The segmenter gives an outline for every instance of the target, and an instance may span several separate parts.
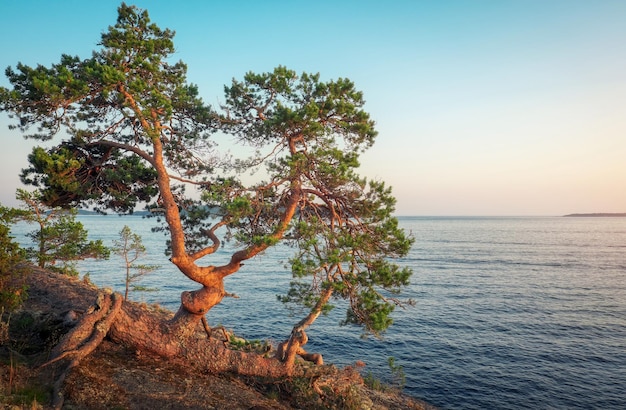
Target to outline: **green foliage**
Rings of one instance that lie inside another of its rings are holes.
[[[25,253],[13,239],[10,235],[10,225],[20,213],[18,210],[7,208],[0,205],[0,309],[5,310],[12,310],[19,306],[27,296],[27,289],[22,280],[26,272],[26,267],[22,264],[25,260]]]
[[[134,291],[143,292],[156,292],[160,290],[159,288],[152,288],[140,285],[133,285],[131,289]]]
[[[268,353],[271,349],[271,345],[268,341],[253,340],[249,340],[243,339],[231,334],[229,337],[229,347],[234,350],[238,350],[248,352],[255,352],[261,354]]]
[[[215,116],[199,97],[196,85],[185,84],[186,66],[182,62],[170,63],[170,57],[175,51],[173,43],[174,32],[161,29],[151,22],[146,11],[123,4],[119,7],[117,23],[102,34],[100,49],[87,59],[63,55],[59,63],[48,67],[40,65],[34,68],[21,64],[5,71],[13,89],[0,88],[0,108],[18,120],[12,127],[23,131],[26,137],[44,141],[52,139],[62,131],[71,138],[47,150],[35,148],[29,159],[31,166],[21,173],[24,183],[38,187],[49,206],[75,206],[87,202],[103,211],[107,209],[125,213],[133,211],[139,203],[156,199],[159,193],[156,183],[157,173],[154,168],[153,145],[160,136],[159,149],[170,169],[188,174],[207,172],[213,167],[211,162],[196,153],[213,145],[207,138],[212,133]],[[33,126],[38,132],[28,133]],[[169,124],[164,131],[161,124]]]
[[[98,210],[111,209],[121,212],[132,212],[138,201],[148,201],[157,194],[155,171],[144,164],[139,157],[123,155],[120,149],[98,145],[86,145],[71,141],[47,150],[36,146],[28,158],[31,166],[21,171],[21,179],[24,184],[40,188],[42,201],[51,206],[76,206],[82,203],[93,203]]]
[[[50,394],[48,386],[36,384],[31,384],[18,389],[12,393],[9,401],[14,405],[19,405],[24,406],[18,408],[27,408],[34,409],[43,408],[41,403],[45,403],[49,401]]]
[[[391,315],[396,306],[412,305],[412,300],[402,300],[396,296],[410,283],[411,269],[394,264],[393,258],[406,256],[414,240],[400,229],[396,218],[392,216],[395,203],[390,191],[382,183],[370,182],[359,191],[354,190],[348,198],[339,196],[334,203],[327,198],[327,203],[334,205],[333,212],[322,212],[316,202],[301,210],[298,223],[293,225],[292,236],[298,250],[291,260],[292,272],[295,278],[287,295],[278,298],[283,302],[319,309],[316,303],[327,288],[333,288],[333,297],[347,300],[349,304],[343,324],[355,324],[363,326],[366,333],[381,335],[393,322]]]
[[[363,94],[356,90],[353,83],[345,78],[321,83],[319,74],[303,74],[299,76],[291,70],[279,65],[272,73],[257,74],[250,72],[245,75],[242,82],[233,80],[231,87],[225,87],[226,99],[229,114],[228,121],[229,130],[247,143],[260,147],[282,141],[287,135],[305,140],[309,144],[319,144],[320,148],[337,143],[336,137],[341,136],[347,152],[368,148],[373,142],[376,132],[368,114],[360,108],[364,105]],[[299,135],[292,135],[296,129]]]
[[[125,291],[124,298],[128,301],[129,290],[140,291],[157,291],[158,289],[134,285],[131,287],[132,284],[142,279],[147,274],[159,268],[159,265],[153,265],[137,264],[135,262],[146,254],[146,249],[143,244],[141,236],[133,232],[126,224],[119,233],[119,239],[113,241],[113,252],[122,257],[124,261],[125,273]]]
[[[357,174],[359,155],[372,146],[377,135],[374,122],[364,109],[365,99],[350,79],[322,80],[320,74],[298,73],[281,65],[268,73],[250,73],[226,86],[224,103],[220,114],[204,104],[195,85],[186,83],[186,65],[181,62],[172,62],[174,32],[152,24],[146,11],[123,4],[119,7],[117,23],[102,34],[98,49],[87,59],[63,55],[58,65],[30,67],[20,64],[6,71],[12,89],[0,88],[0,108],[17,118],[15,127],[37,141],[69,136],[50,149],[35,148],[29,158],[30,166],[22,172],[22,181],[39,189],[47,206],[73,206],[88,203],[103,211],[130,212],[143,202],[157,215],[164,215],[166,225],[160,228],[170,234],[171,258],[189,278],[202,281],[208,271],[222,278],[235,272],[244,261],[284,240],[293,247],[292,270],[294,277],[291,289],[280,300],[309,309],[306,325],[328,309],[332,298],[348,301],[345,323],[362,325],[366,333],[380,334],[392,323],[393,308],[412,303],[398,297],[400,290],[409,284],[411,269],[399,267],[394,260],[407,254],[414,240],[399,227],[394,214],[395,201],[390,188],[377,181],[368,181]],[[223,241],[233,240],[237,249],[225,266],[192,265],[199,259],[215,253]],[[247,149],[217,155],[212,137],[215,132],[233,137]],[[189,185],[200,190],[200,197],[185,192]],[[38,131],[28,135],[31,126]]]
[[[403,366],[397,364],[394,357],[388,357],[388,363],[392,376],[392,380],[393,386],[400,390],[402,390],[406,384],[406,376],[403,369]]]
[[[391,374],[391,379],[389,383],[385,383],[375,376],[370,372],[363,378],[366,385],[375,390],[380,391],[386,391],[391,390],[402,391],[406,384],[406,376],[402,365],[397,364],[394,357],[389,357],[387,361]]]
[[[80,221],[76,220],[77,211],[72,209],[66,210],[56,207],[50,207],[45,204],[42,195],[38,192],[29,192],[19,189],[16,196],[24,205],[26,213],[20,219],[30,223],[35,223],[39,226],[38,230],[26,234],[36,243],[36,247],[27,249],[27,253],[32,259],[36,260],[39,267],[53,270],[73,276],[77,276],[76,263],[81,260],[88,259],[105,259],[109,257],[110,250],[100,240],[92,241],[88,240],[88,233]]]
[[[257,148],[257,154],[239,166],[252,172],[257,164],[265,163],[269,182],[254,186],[254,195],[247,195],[245,218],[235,213],[231,214],[241,225],[230,224],[239,236],[253,241],[280,224],[280,213],[291,196],[300,194],[297,212],[285,237],[297,251],[290,261],[294,279],[287,294],[277,298],[290,305],[299,305],[309,309],[311,318],[330,309],[328,295],[349,301],[345,323],[362,325],[366,333],[381,334],[392,322],[390,315],[396,306],[410,305],[412,301],[399,299],[396,295],[409,283],[411,269],[398,267],[392,260],[407,254],[414,240],[398,227],[394,215],[395,199],[383,182],[365,180],[355,172],[359,165],[358,156],[372,145],[377,134],[373,122],[362,108],[364,104],[363,96],[348,79],[322,82],[319,74],[298,74],[284,67],[278,67],[273,72],[261,74],[248,73],[242,81],[235,81],[226,89],[226,129],[245,143]]]
[[[277,295],[277,299],[283,303],[285,303],[291,311],[295,313],[297,311],[296,307],[299,306],[311,310],[319,309],[320,313],[326,315],[335,307],[333,305],[327,302],[320,303],[320,297],[315,287],[315,285],[305,281],[293,280],[295,281],[290,282],[290,287],[288,293],[285,295]]]

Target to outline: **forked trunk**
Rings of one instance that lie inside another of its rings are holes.
[[[294,373],[294,362],[284,362],[275,358],[266,358],[256,353],[249,353],[228,349],[222,341],[213,339],[199,326],[202,319],[212,307],[219,303],[226,294],[223,283],[225,277],[238,271],[243,261],[253,257],[267,248],[270,242],[251,245],[233,254],[229,263],[222,266],[198,266],[197,260],[216,251],[221,243],[213,231],[226,222],[219,223],[205,233],[214,245],[192,253],[187,252],[185,234],[181,220],[179,205],[171,190],[169,175],[163,161],[163,148],[161,138],[153,137],[154,154],[149,160],[157,172],[157,181],[163,213],[170,231],[172,256],[170,260],[186,277],[202,285],[201,289],[181,293],[181,307],[172,318],[167,320],[141,310],[130,304],[124,305],[109,333],[112,339],[133,347],[139,351],[145,350],[167,358],[184,360],[204,371],[219,372],[234,372],[245,375],[280,377]],[[294,182],[277,228],[269,237],[276,240],[281,239],[294,215],[302,194],[299,183]],[[161,124],[155,124],[154,136],[161,135]],[[120,92],[132,100],[132,96],[122,88]],[[150,130],[150,125],[144,119],[143,127]]]

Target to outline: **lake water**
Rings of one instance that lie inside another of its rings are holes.
[[[337,326],[345,313],[336,308],[329,316],[320,318],[309,331],[308,351],[323,353],[327,362],[346,365],[362,359],[366,364],[365,371],[385,381],[392,375],[386,360],[392,356],[406,375],[405,392],[444,409],[573,409],[626,409],[626,218],[486,218],[404,217],[399,219],[404,228],[413,232],[416,242],[408,257],[399,262],[414,269],[411,285],[405,295],[418,301],[415,307],[394,312],[395,322],[382,340],[360,338],[359,328]],[[287,248],[276,248],[246,263],[242,270],[226,279],[227,291],[237,294],[240,298],[227,298],[208,315],[211,326],[220,324],[249,339],[282,340],[301,316],[291,316],[275,296],[286,291],[290,276],[283,263],[290,254]],[[152,221],[136,216],[79,216],[92,237],[111,245],[125,224],[141,236],[150,253],[140,263],[163,265],[160,269],[143,278],[141,285],[160,288],[158,292],[134,292],[130,299],[160,304],[172,310],[177,310],[180,291],[198,287],[175,270],[164,255],[164,236],[150,232]],[[93,283],[123,291],[124,268],[120,258],[113,255],[109,261],[82,263],[80,272],[89,273]],[[24,226],[14,228],[14,235],[22,243]],[[230,254],[227,249],[216,256],[226,261]]]

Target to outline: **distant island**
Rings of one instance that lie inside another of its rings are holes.
[[[626,217],[626,213],[574,213],[576,214],[572,214],[564,215],[564,217]]]
[[[119,216],[121,215],[115,214],[103,214],[92,210],[82,209],[78,209],[77,213],[79,214],[77,215],[98,215],[102,216],[111,215]],[[134,211],[132,215],[135,216],[146,216],[151,214],[151,212],[142,210],[137,210],[139,211]],[[124,214],[124,216],[129,216],[125,214]]]

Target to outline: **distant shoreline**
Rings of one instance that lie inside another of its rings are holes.
[[[576,214],[572,214],[564,215],[564,217],[626,217],[626,213],[574,213]]]
[[[94,211],[86,209],[78,209],[78,215],[89,215],[106,216],[110,215],[119,216],[145,216],[153,214],[150,211],[140,210],[135,211],[131,214],[118,215],[114,213],[112,214],[104,214]],[[626,212],[624,213],[577,213],[562,215],[562,217],[626,217]],[[468,215],[462,215],[458,216],[452,215],[436,215],[432,216],[426,215],[397,215],[401,218],[419,218],[424,217],[428,218],[432,217],[439,218],[437,217],[448,218],[452,217],[471,218],[486,218],[497,217],[499,216]]]

